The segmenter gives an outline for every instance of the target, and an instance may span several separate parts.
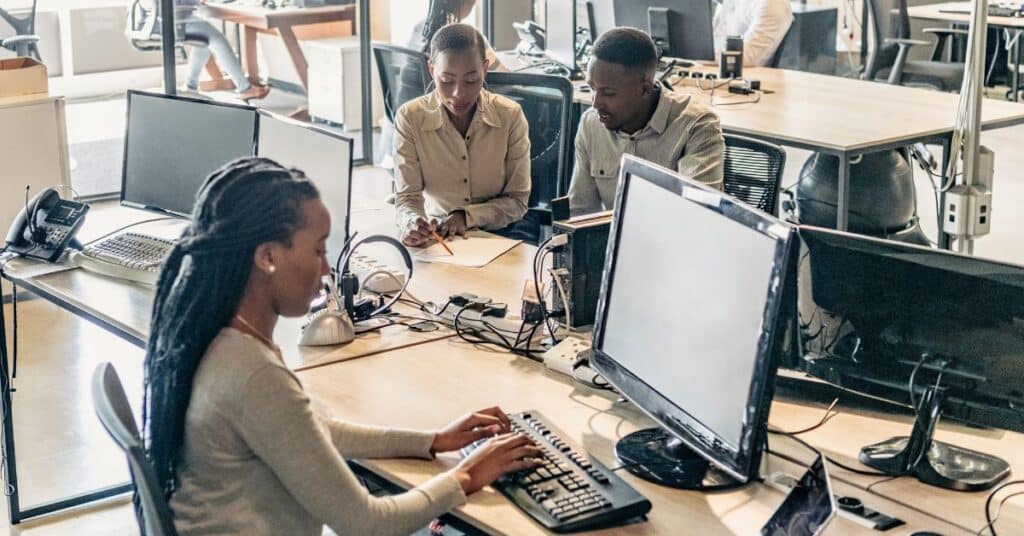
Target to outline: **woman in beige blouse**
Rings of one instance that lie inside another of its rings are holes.
[[[437,90],[404,104],[396,115],[394,152],[397,220],[404,244],[420,247],[430,241],[432,229],[444,236],[462,235],[470,228],[499,230],[517,222],[525,215],[530,192],[530,147],[527,122],[519,105],[509,99],[489,92],[483,87],[488,65],[485,40],[474,28],[465,24],[449,24],[440,29],[432,38],[430,69]]]
[[[324,246],[331,226],[329,214],[313,184],[298,171],[286,169],[267,159],[251,158],[237,161],[214,173],[201,190],[190,226],[169,254],[158,282],[146,358],[143,423],[147,452],[170,504],[178,534],[222,534],[319,536],[326,523],[338,534],[409,534],[442,513],[463,503],[466,497],[504,473],[534,466],[538,450],[525,436],[509,434],[508,417],[497,407],[470,413],[440,431],[401,430],[348,423],[316,413],[298,378],[286,367],[272,336],[279,316],[304,316],[329,271]],[[430,457],[439,452],[452,451],[491,434],[495,436],[454,467],[405,493],[376,498],[363,487],[346,462],[346,457]]]

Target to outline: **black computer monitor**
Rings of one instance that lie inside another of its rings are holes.
[[[545,35],[546,57],[569,70],[570,78],[575,78],[579,73],[576,60],[576,51],[578,23],[577,18],[577,0],[547,0],[545,20],[546,24]]]
[[[665,55],[692,60],[715,60],[712,22],[713,12],[713,0],[614,0],[615,25],[634,27],[650,33]]]
[[[283,165],[301,170],[320,190],[321,198],[327,207],[331,217],[331,231],[327,243],[327,255],[332,262],[337,258],[348,238],[350,217],[353,139],[306,123],[300,122],[261,110],[257,152],[259,156],[269,158]]]
[[[127,95],[127,124],[125,137],[122,173],[121,203],[126,206],[186,217],[191,214],[197,193],[210,174],[235,159],[254,155],[258,120],[256,108],[184,97],[130,90]]]
[[[781,337],[791,317],[783,307],[795,268],[795,233],[791,227],[724,194],[643,160],[623,157],[593,340],[592,366],[622,394],[662,426],[639,431],[621,439],[614,449],[624,468],[645,479],[679,488],[715,489],[740,485],[758,477],[778,356],[783,348]]]
[[[932,440],[940,414],[979,425],[1024,432],[1024,267],[960,255],[955,253],[818,228],[802,227],[798,299],[799,369],[844,388],[916,408],[917,417],[909,437],[894,438],[864,448],[859,455],[861,462],[892,475],[913,474],[926,483],[962,490],[986,489],[1008,475],[1009,469],[1004,460]]]

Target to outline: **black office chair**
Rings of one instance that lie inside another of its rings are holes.
[[[92,393],[94,409],[101,423],[113,440],[126,453],[133,482],[137,489],[141,505],[140,529],[148,536],[173,536],[177,534],[173,522],[173,515],[165,498],[154,468],[146,455],[134,417],[118,375],[110,363],[103,362],[94,370],[92,381]]]
[[[937,37],[930,60],[908,60],[909,49],[915,45],[929,45],[926,41],[910,39],[910,21],[907,11],[906,0],[897,0],[897,14],[893,36],[889,38],[883,38],[880,31],[879,16],[888,13],[888,3],[881,0],[869,0],[867,4],[871,24],[869,30],[871,47],[862,79],[888,82],[892,84],[935,88],[944,91],[956,91],[960,88],[965,68],[963,63],[942,61],[945,54],[946,43],[951,41],[950,37],[954,35],[966,35],[966,30],[946,28],[926,28],[922,30]]]
[[[32,7],[26,16],[16,17],[0,7],[0,17],[10,25],[15,31],[15,35],[5,38],[0,38],[0,47],[13,51],[19,56],[30,57],[42,62],[38,48],[39,36],[35,34],[36,5],[38,0],[33,0]]]
[[[132,46],[136,49],[143,52],[159,51],[162,47],[162,38],[160,23],[160,0],[134,0],[129,7],[125,34]],[[176,50],[180,51],[184,57],[184,46],[201,47],[208,47],[208,37],[201,35],[189,33],[184,30],[184,25],[176,24],[175,39]]]
[[[777,216],[780,185],[785,167],[786,153],[782,147],[758,140],[741,136],[725,135],[724,191],[729,194],[762,211]]]
[[[527,213],[522,227],[527,230],[528,238],[516,236],[534,244],[551,235],[551,200],[567,193],[572,163],[571,152],[575,130],[572,120],[573,86],[567,78],[545,74],[489,72],[486,79],[488,90],[519,102],[529,123],[529,136],[531,144],[531,174],[532,186]]]
[[[410,100],[426,94],[431,82],[429,71],[427,55],[418,50],[392,45],[373,43],[372,48],[377,66],[384,98],[385,111],[387,119],[393,123],[395,115],[401,106]]]

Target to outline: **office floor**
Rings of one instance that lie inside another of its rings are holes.
[[[19,449],[17,453],[23,505],[29,505],[127,480],[125,461],[100,427],[92,411],[89,387],[91,371],[100,361],[112,361],[118,369],[133,401],[139,401],[142,351],[38,298],[19,302],[19,359],[13,406]],[[1013,208],[1024,200],[1024,177],[1018,171],[1024,168],[1024,153],[1019,150],[1020,140],[1024,139],[1024,126],[983,133],[982,141],[996,153],[992,234],[977,241],[976,254],[1011,262],[1024,263],[1024,212]],[[35,536],[65,534],[96,535],[117,533],[132,534],[137,533],[129,503],[123,498],[80,510],[12,527],[0,520],[0,533],[9,528],[11,533]],[[355,172],[353,219],[373,219],[378,210],[358,199],[381,199],[389,191],[387,175],[381,169],[361,168]],[[124,130],[101,121],[78,122],[75,117],[92,117],[101,106],[117,106],[105,100],[69,105],[69,132],[83,142],[105,139],[106,135]],[[927,234],[934,236],[934,201],[926,178],[918,172],[918,205]],[[789,149],[785,184],[795,184],[800,167],[811,153]],[[7,520],[7,502],[0,496],[0,519]],[[11,319],[11,305],[5,305],[5,315]]]

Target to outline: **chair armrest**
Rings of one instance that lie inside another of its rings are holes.
[[[37,43],[40,39],[39,35],[26,34],[14,36],[0,40],[0,46],[6,47],[19,45],[20,44],[24,44]]]
[[[968,31],[964,29],[954,28],[924,28],[922,31],[926,33],[942,35],[968,35]]]
[[[922,45],[926,46],[932,44],[926,41],[913,39],[903,38],[886,38],[883,43],[890,44],[895,44],[908,48],[915,45]]]

